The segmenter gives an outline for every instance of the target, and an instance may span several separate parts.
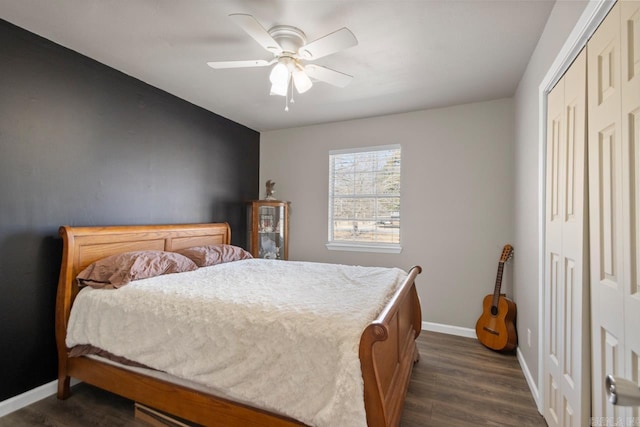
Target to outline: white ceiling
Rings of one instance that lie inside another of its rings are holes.
[[[262,131],[411,111],[512,96],[522,75],[553,6],[553,0],[455,0],[128,0],[0,0],[0,17],[204,108],[256,130]],[[307,93],[295,96],[295,103],[285,113],[283,97],[269,95],[268,68],[251,68],[231,70],[213,70],[206,65],[207,61],[273,58],[227,17],[232,13],[251,13],[266,29],[279,24],[293,25],[303,30],[311,41],[346,25],[359,40],[358,46],[317,60],[319,64],[353,75],[355,79],[344,89],[319,82]]]

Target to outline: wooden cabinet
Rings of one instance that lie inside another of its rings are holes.
[[[248,202],[247,213],[248,235],[248,244],[249,250],[255,258],[277,259],[288,260],[288,254],[289,208],[289,202],[273,200],[259,200]]]

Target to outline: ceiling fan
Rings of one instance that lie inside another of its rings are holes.
[[[253,60],[206,62],[209,66],[215,69],[243,68],[248,67],[265,67],[275,64],[270,74],[271,94],[288,97],[289,87],[295,87],[299,94],[309,90],[313,84],[312,79],[329,83],[338,87],[345,87],[351,80],[353,76],[319,65],[306,63],[354,46],[358,44],[357,39],[349,29],[344,27],[307,44],[306,36],[303,31],[295,27],[287,25],[277,25],[267,30],[250,14],[232,14],[228,16],[265,49],[274,55],[274,59],[268,60],[261,59]]]

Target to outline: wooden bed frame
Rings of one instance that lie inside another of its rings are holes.
[[[62,226],[59,231],[64,243],[56,306],[56,338],[59,360],[58,399],[67,399],[70,395],[70,376],[143,404],[202,425],[246,426],[250,425],[271,426],[287,426],[302,425],[299,421],[252,407],[234,402],[86,357],[68,357],[68,350],[65,344],[66,331],[72,305],[79,290],[75,278],[90,263],[112,254],[136,250],[160,250],[173,251],[183,248],[207,244],[230,243],[230,229],[228,223],[202,224],[89,227]],[[419,358],[415,341],[421,329],[421,309],[414,282],[421,269],[417,266],[412,268],[403,284],[377,318],[362,333],[359,351],[364,382],[365,407],[369,426],[397,426],[399,422],[413,365]]]

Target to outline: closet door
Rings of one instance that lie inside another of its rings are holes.
[[[585,220],[586,204],[586,52],[583,51],[548,96],[546,189],[545,308],[544,358],[545,388],[544,416],[549,426],[581,426],[589,424],[590,406],[590,395],[588,273],[586,249],[587,224]]]
[[[629,169],[622,178],[630,184],[624,188],[623,201],[625,211],[629,216],[629,221],[625,223],[627,228],[624,241],[625,261],[629,265],[625,269],[628,280],[623,297],[625,341],[625,367],[624,378],[631,380],[640,386],[640,251],[637,244],[640,239],[640,1],[622,1],[621,6],[621,29],[622,73],[621,84],[623,157],[628,159],[625,163]],[[640,424],[640,407],[628,408],[628,414],[635,421],[636,425]]]
[[[640,297],[638,286],[638,272],[640,261],[637,247],[640,223],[638,200],[640,184],[639,134],[640,118],[640,1],[619,1],[614,7],[588,43],[589,107],[589,161],[591,268],[593,387],[593,415],[596,421],[613,423],[638,414],[638,409],[612,406],[607,400],[604,385],[604,377],[609,374],[639,382],[638,373],[640,366]]]

